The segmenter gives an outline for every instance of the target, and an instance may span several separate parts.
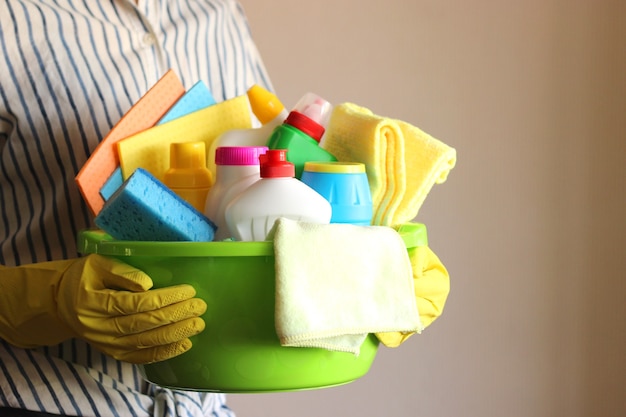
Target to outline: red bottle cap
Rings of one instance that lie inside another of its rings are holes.
[[[283,149],[271,149],[259,156],[260,164],[260,174],[261,178],[291,177],[295,177],[295,165],[287,160],[286,155],[287,150]]]
[[[319,143],[325,131],[324,126],[318,123],[307,116],[299,112],[295,111],[291,111],[288,116],[284,122],[285,123],[294,127],[300,130],[314,139]]]

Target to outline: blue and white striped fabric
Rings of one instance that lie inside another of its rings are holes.
[[[75,184],[74,177],[100,141],[128,109],[169,69],[173,69],[187,89],[200,80],[204,81],[217,101],[243,94],[254,83],[272,88],[251,37],[242,8],[236,1],[222,0],[138,0],[138,4],[130,0],[0,0],[0,263],[8,266],[76,257],[76,232],[93,226],[92,217]],[[33,350],[17,349],[0,340],[0,405],[67,415],[145,416],[150,415],[203,415],[230,416],[222,395],[177,392],[145,384],[135,366],[116,361],[92,349],[83,342],[72,340],[56,347]]]

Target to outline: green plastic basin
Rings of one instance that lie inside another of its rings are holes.
[[[80,252],[84,254],[96,253],[117,258],[144,271],[153,279],[155,288],[184,283],[194,285],[198,296],[206,301],[209,310],[202,316],[207,325],[203,332],[192,338],[193,346],[189,351],[177,357],[161,362],[142,366],[144,377],[154,384],[177,389],[219,392],[269,392],[311,389],[340,385],[353,381],[365,375],[374,361],[379,346],[375,335],[369,335],[361,347],[360,355],[315,348],[282,347],[275,333],[274,318],[274,259],[272,242],[149,242],[117,241],[99,230],[82,231],[78,238]]]

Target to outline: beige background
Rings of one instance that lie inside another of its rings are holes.
[[[297,1],[277,0],[261,1],[243,0],[252,28],[280,98],[290,107],[307,91],[313,91],[333,102],[353,101],[381,114],[409,121],[458,150],[458,164],[445,184],[433,188],[417,218],[428,225],[431,245],[451,273],[452,290],[443,316],[420,336],[415,336],[398,349],[382,348],[370,372],[362,379],[340,388],[280,394],[230,395],[230,402],[241,417],[285,416],[555,417],[626,416],[626,336],[625,332],[626,138],[626,2],[619,0],[537,0],[515,1],[477,0]]]

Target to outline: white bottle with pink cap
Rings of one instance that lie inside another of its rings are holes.
[[[278,218],[283,217],[299,221],[323,224],[328,224],[331,218],[332,210],[330,203],[318,193],[295,177],[295,168],[293,163],[287,161],[285,149],[274,150],[270,149],[260,157],[260,180],[250,186],[230,202],[225,211],[225,219],[232,237],[241,241],[264,241]]]
[[[216,179],[214,184],[208,192],[204,209],[204,214],[216,224],[217,228],[214,240],[219,241],[231,237],[225,219],[225,209],[232,200],[251,185],[260,179],[260,166],[259,157],[266,152],[268,148],[264,146],[256,146],[228,147],[218,147],[215,152]]]

